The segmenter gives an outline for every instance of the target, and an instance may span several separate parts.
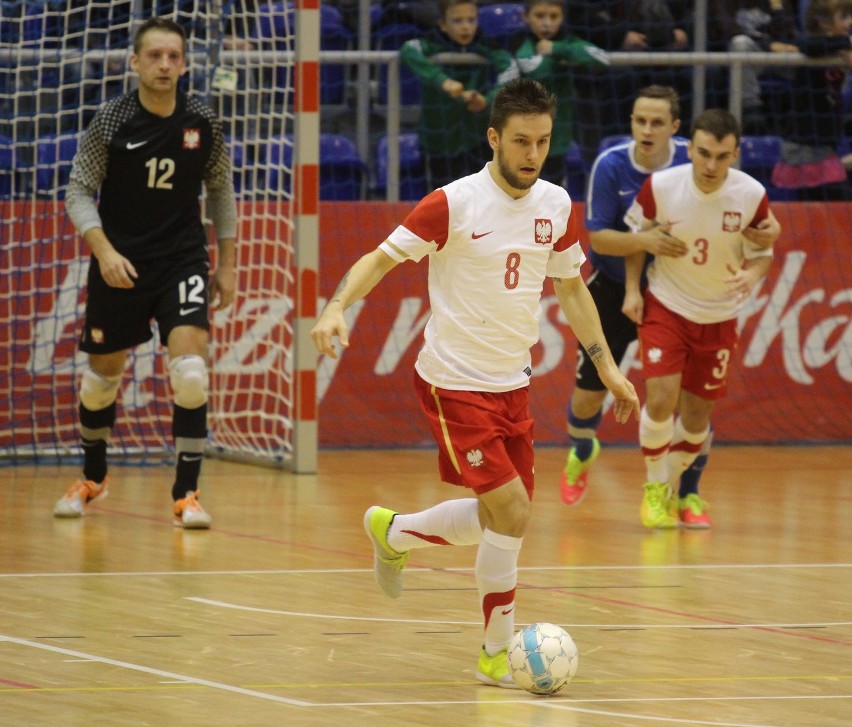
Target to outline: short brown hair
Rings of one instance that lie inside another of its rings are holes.
[[[738,147],[741,136],[741,126],[735,116],[725,109],[716,108],[706,110],[693,121],[689,138],[693,140],[697,131],[703,131],[712,134],[719,142],[729,135],[734,135]]]
[[[181,38],[183,55],[186,55],[186,34],[184,30],[180,25],[169,19],[153,16],[147,20],[139,27],[134,36],[133,43],[133,50],[136,55],[140,53],[143,38],[146,33],[153,30],[159,30],[176,34]]]
[[[556,96],[538,81],[529,78],[519,77],[508,82],[499,88],[493,100],[489,124],[493,128],[499,133],[506,125],[510,117],[516,115],[549,114],[553,120],[556,116]]]
[[[445,17],[448,10],[458,5],[472,4],[478,7],[478,3],[477,0],[439,0],[438,5],[441,19]]]
[[[673,88],[669,86],[657,85],[651,85],[641,89],[638,93],[636,99],[645,98],[668,101],[670,106],[671,115],[673,120],[679,120],[681,117],[681,112],[679,98],[677,91]]]

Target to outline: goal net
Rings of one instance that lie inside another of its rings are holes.
[[[7,400],[0,409],[0,454],[9,458],[78,455],[77,389],[87,358],[76,349],[84,306],[88,253],[65,213],[62,200],[78,141],[101,102],[135,88],[135,75],[128,70],[133,36],[151,3],[99,1],[8,2],[0,1],[0,204],[3,230],[0,260],[0,388]],[[237,294],[235,304],[213,316],[211,335],[210,451],[287,466],[293,458],[295,385],[294,362],[295,199],[291,187],[294,130],[295,14],[282,3],[266,5],[244,0],[198,3],[177,1],[156,3],[158,15],[177,21],[187,32],[188,71],[181,84],[219,112],[230,151],[240,214],[237,254]],[[110,450],[117,460],[166,459],[171,451],[171,397],[164,354],[155,329],[152,341],[133,350],[118,399],[118,416]]]

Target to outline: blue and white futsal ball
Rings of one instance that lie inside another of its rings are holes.
[[[570,635],[559,626],[549,623],[534,623],[522,629],[512,637],[508,650],[508,660],[513,679],[519,687],[531,693],[539,695],[552,695],[566,686],[574,676],[577,670],[579,657],[577,649]]]

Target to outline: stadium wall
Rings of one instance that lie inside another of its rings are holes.
[[[778,203],[771,205],[783,228],[771,272],[741,316],[742,335],[728,394],[717,406],[714,416],[714,441],[734,443],[845,442],[852,440],[852,417],[848,409],[852,379],[852,275],[843,253],[852,227],[852,203]],[[411,446],[433,444],[420,412],[411,385],[413,366],[428,312],[425,264],[406,263],[396,267],[362,303],[350,308],[354,318],[349,345],[338,361],[325,360],[318,370],[320,445],[340,447]],[[535,438],[538,445],[560,445],[565,443],[565,409],[574,381],[577,342],[563,317],[549,281],[544,290],[541,343],[533,349],[532,407],[536,421]],[[321,296],[330,296],[344,273],[359,256],[376,245],[403,220],[412,203],[332,203],[321,209]],[[599,431],[604,441],[635,444],[638,434],[637,423],[619,426],[609,414]],[[644,396],[640,369],[629,374]]]
[[[741,317],[742,336],[728,396],[719,403],[713,418],[717,443],[836,443],[852,441],[852,417],[848,408],[852,367],[852,274],[842,253],[852,225],[852,203],[773,203],[773,209],[784,230],[770,274],[749,302]],[[323,359],[317,372],[320,447],[407,447],[433,444],[418,410],[411,383],[413,364],[428,314],[425,265],[403,264],[393,271],[367,298],[350,308],[351,344],[337,360]],[[58,308],[83,310],[79,287],[81,246],[62,245],[54,264],[64,269],[59,277],[26,276],[0,282],[13,310],[0,310],[0,319],[10,324],[0,328],[0,369],[15,377],[17,392],[27,376],[33,392],[49,385],[55,388],[72,368],[79,318],[69,317],[64,331],[51,326]],[[565,408],[573,383],[576,343],[548,283],[544,289],[541,343],[534,348],[531,397],[538,445],[564,444]],[[320,204],[320,308],[348,268],[360,255],[376,246],[402,220],[414,203],[358,202],[324,202]],[[276,328],[270,325],[266,331],[249,330],[227,350],[213,346],[213,369],[231,366],[230,376],[253,376],[249,367],[234,358],[237,352],[246,360],[260,358]],[[238,286],[236,317],[241,307],[280,309],[282,301],[257,301],[258,281],[242,278]],[[636,423],[620,427],[607,415],[599,435],[609,443],[636,443]],[[32,246],[1,246],[10,271],[32,266],[33,261],[14,257]],[[15,301],[28,299],[33,290],[8,290],[9,285],[42,287],[37,310],[15,310]],[[268,254],[270,273],[277,265],[269,245],[240,250],[241,262]],[[252,406],[249,381],[233,386],[233,397],[246,397],[246,401],[229,401],[229,407]],[[66,382],[68,404],[52,416],[74,419],[73,384]],[[641,373],[633,364],[631,374],[642,394]],[[45,281],[59,280],[51,294],[45,296]],[[57,215],[69,229],[54,231],[58,238],[70,232],[70,221]],[[161,359],[151,378],[163,376]],[[26,233],[14,237],[26,242]]]

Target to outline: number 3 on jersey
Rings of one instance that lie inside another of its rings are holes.
[[[175,171],[175,163],[173,159],[169,158],[159,158],[153,157],[147,161],[145,165],[148,171],[147,187],[154,189],[173,189],[173,184],[170,180]]]

